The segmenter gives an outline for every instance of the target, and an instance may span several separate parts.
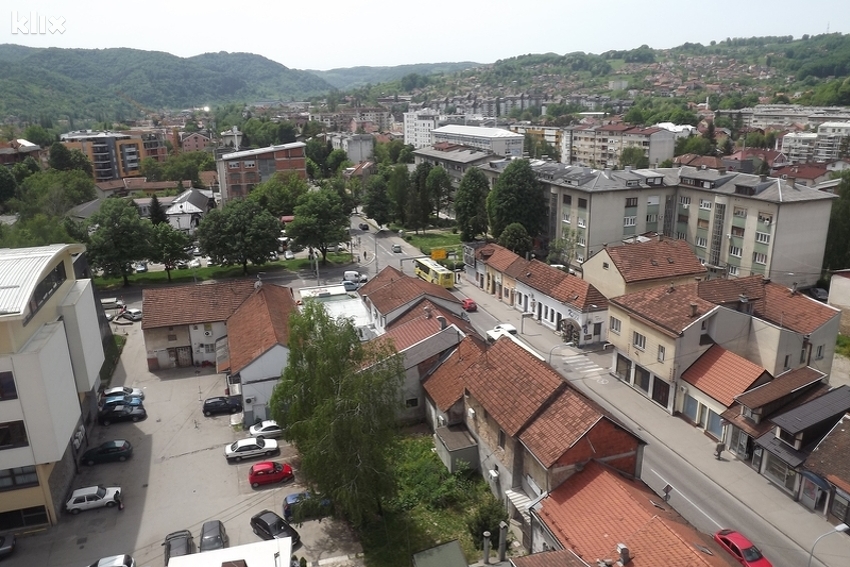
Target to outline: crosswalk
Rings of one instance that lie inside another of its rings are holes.
[[[608,370],[603,368],[583,354],[575,354],[573,355],[558,357],[552,361],[552,365],[555,369],[567,374],[577,374],[583,379],[595,379],[593,380],[607,379],[609,376]]]

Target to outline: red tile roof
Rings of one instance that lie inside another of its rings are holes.
[[[736,400],[743,405],[752,409],[758,408],[819,382],[825,378],[825,374],[810,367],[801,367],[784,373],[767,383],[756,387],[736,396]]]
[[[708,272],[685,240],[663,239],[606,248],[607,253],[626,283],[643,282],[668,278],[676,278],[688,276],[703,276]]]
[[[231,374],[239,372],[263,354],[276,345],[287,346],[289,337],[289,316],[298,310],[290,288],[268,284],[264,284],[245,300],[227,321]]]
[[[600,308],[607,307],[607,300],[596,288],[586,281],[537,260],[532,260],[521,267],[520,271],[514,276],[516,280],[560,302],[571,305],[581,310],[585,310],[594,305]],[[512,272],[516,266],[512,265]]]
[[[441,330],[441,323],[433,316],[427,317],[423,315],[391,328],[384,334],[373,340],[378,341],[383,341],[392,340],[396,350],[400,352],[432,336]]]
[[[424,388],[439,410],[445,412],[462,397],[464,387],[461,375],[473,364],[478,360],[485,348],[483,344],[475,338],[467,336],[449,356],[424,382]]]
[[[717,345],[713,345],[688,368],[682,375],[683,380],[727,407],[731,406],[736,396],[750,388],[757,380],[765,375],[770,376],[765,369]]]
[[[696,320],[716,307],[713,303],[701,298],[697,294],[696,284],[686,284],[684,285],[658,286],[620,296],[609,300],[611,304],[620,307],[638,317],[647,324],[664,333],[674,337],[678,336]]]
[[[386,267],[373,279],[361,287],[358,291],[361,297],[368,300],[381,314],[387,314],[407,304],[411,304],[419,298],[428,296],[459,305],[460,301],[445,288],[418,278],[405,275],[393,267]]]
[[[515,567],[588,567],[588,563],[584,562],[570,550],[558,550],[535,553],[521,557],[510,558],[511,565]]]
[[[496,244],[491,243],[479,248],[476,252],[476,257],[499,272],[503,272],[515,261],[522,258],[506,248]]]
[[[233,280],[235,281],[215,282],[145,289],[143,291],[142,309],[144,314],[142,330],[155,328],[226,321],[245,299],[253,293],[255,280]]]
[[[464,319],[462,314],[457,314],[451,311],[443,308],[426,298],[422,299],[409,307],[405,314],[395,319],[386,326],[387,330],[394,328],[394,327],[420,317],[429,309],[433,317],[442,316],[446,318],[448,324],[457,326],[465,335],[478,334],[468,318]]]
[[[779,177],[786,176],[789,178],[803,179],[812,181],[829,174],[830,172],[824,165],[806,164],[798,164],[794,165],[788,165],[778,168],[771,175],[771,177]]]
[[[478,361],[470,366],[462,376],[465,386],[474,398],[480,402],[507,434],[512,437],[516,435],[538,411],[544,403],[558,391],[566,386],[561,377],[549,366],[507,338],[501,338],[479,357]]]

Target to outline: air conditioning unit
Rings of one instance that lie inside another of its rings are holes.
[[[476,412],[475,411],[473,408],[468,408],[468,416],[470,419],[474,419],[475,417]]]
[[[679,391],[682,393],[686,393],[688,392],[688,388],[687,385],[682,384],[680,385],[679,386]]]
[[[494,480],[499,478],[499,471],[495,469],[492,469],[488,471],[489,477]]]
[[[250,404],[254,402],[254,398],[252,397],[246,397],[244,401],[246,405],[247,404]]]
[[[212,331],[204,331],[204,336],[208,336],[206,337],[212,336]]]
[[[689,204],[687,203],[686,203],[682,205],[683,207],[683,209],[687,210],[689,208]]]

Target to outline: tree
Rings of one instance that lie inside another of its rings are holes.
[[[380,225],[386,224],[390,219],[390,204],[387,187],[387,183],[382,176],[376,175],[369,179],[363,206],[364,211],[368,217],[373,219]]]
[[[431,163],[427,162],[421,162],[415,169],[411,175],[410,182],[410,194],[407,202],[408,206],[406,217],[408,224],[414,228],[417,233],[421,228],[423,231],[427,228],[430,217],[431,207],[431,201],[429,192],[427,186],[427,179],[433,167]]]
[[[138,210],[132,201],[122,199],[113,198],[104,200],[99,211],[90,217],[90,226],[95,228],[88,245],[88,255],[92,266],[103,271],[106,276],[122,276],[125,287],[129,285],[128,277],[133,263],[147,259],[151,251],[149,245],[152,226],[148,220],[140,218]]]
[[[705,132],[703,133],[702,137],[709,142],[710,150],[713,154],[716,147],[716,137],[715,126],[713,122],[709,122]]]
[[[329,153],[326,160],[327,170],[327,175],[332,177],[338,174],[342,168],[351,164],[346,152],[342,149],[335,149]]]
[[[166,211],[161,204],[156,194],[154,194],[151,199],[150,208],[150,222],[154,225],[158,225],[162,223],[167,223]]]
[[[45,128],[40,125],[31,125],[24,130],[23,134],[23,138],[44,148],[48,147],[54,142],[55,137],[48,132]]]
[[[141,160],[140,171],[141,175],[149,181],[156,182],[165,180],[164,179],[163,165],[157,160],[151,157],[147,157]]]
[[[659,164],[658,168],[670,168],[674,166],[674,163],[672,159],[668,158]]]
[[[294,239],[296,243],[318,249],[322,255],[323,262],[327,261],[327,253],[329,246],[348,240],[350,220],[349,213],[338,193],[332,189],[324,188],[317,191],[313,191],[301,196],[295,209],[294,220],[287,225],[287,235]]]
[[[512,223],[505,227],[497,241],[500,245],[510,250],[516,254],[524,257],[527,253],[531,251],[532,245],[532,241],[524,227],[520,222]]]
[[[623,149],[621,153],[620,162],[621,167],[624,167],[628,165],[638,169],[644,169],[649,167],[649,161],[641,147],[632,146]]]
[[[309,191],[308,183],[295,172],[278,172],[266,181],[255,186],[249,194],[247,198],[256,202],[276,218],[284,216],[293,215],[298,199]]]
[[[486,234],[488,225],[486,202],[489,186],[486,176],[477,168],[470,168],[461,180],[455,196],[455,214],[462,241],[467,242],[473,240],[478,234]]]
[[[171,272],[175,267],[177,262],[181,260],[189,260],[189,253],[187,249],[191,244],[191,240],[187,234],[181,231],[175,229],[167,222],[161,222],[152,227],[151,247],[149,259],[154,262],[163,264],[167,273],[168,280],[171,281]]]
[[[6,203],[15,197],[18,184],[11,170],[4,166],[0,166],[0,210],[5,209]]]
[[[301,311],[294,312],[289,318],[288,362],[270,400],[271,414],[283,428],[285,438],[296,446],[301,457],[301,471],[317,491],[334,502],[335,509],[355,525],[362,525],[383,512],[382,501],[394,495],[395,486],[390,470],[390,457],[397,441],[404,371],[402,362],[391,341],[362,342],[352,322],[347,318],[332,319],[319,303],[308,300]]]
[[[15,164],[12,169],[12,173],[16,181],[19,185],[29,176],[42,171],[37,161],[31,156],[27,156],[23,161]]]
[[[498,178],[494,187],[487,197],[487,207],[491,234],[497,239],[507,225],[516,222],[522,224],[529,236],[534,237],[541,233],[545,222],[546,201],[543,191],[532,170],[528,160],[521,159],[512,161]]]
[[[723,144],[722,151],[723,155],[726,156],[731,155],[734,151],[734,145],[730,137],[726,137]]]
[[[10,207],[16,209],[22,218],[33,217],[40,212],[52,217],[61,217],[72,207],[95,199],[96,195],[93,179],[82,171],[59,171],[50,169],[28,176],[21,184],[18,191],[19,197],[9,203]]]
[[[407,211],[407,205],[410,189],[410,177],[408,173],[408,168],[402,164],[397,164],[391,171],[388,183],[387,190],[391,206],[391,213],[392,219],[403,225],[405,224]]]
[[[71,150],[61,143],[59,142],[55,142],[50,146],[48,164],[50,168],[61,171],[66,171],[72,169],[72,165]]]
[[[561,236],[550,241],[549,246],[549,252],[547,257],[548,263],[561,264],[569,266],[575,256],[576,238],[577,234],[575,230],[569,229],[564,229]]]
[[[850,267],[850,172],[845,171],[840,174],[841,181],[835,189],[840,198],[833,201],[828,229],[826,246],[825,247],[823,268],[829,270],[836,270]]]
[[[222,208],[213,209],[204,218],[199,225],[196,233],[201,247],[216,263],[228,265],[242,265],[244,275],[248,274],[248,262],[258,265],[264,265],[268,260],[270,252],[277,250],[281,226],[280,221],[252,200],[233,200]]]
[[[20,220],[3,232],[0,241],[0,247],[7,248],[18,248],[44,246],[57,243],[66,243],[76,240],[68,234],[63,223],[52,217],[42,214],[38,214],[31,218]]]
[[[428,174],[426,181],[426,186],[434,211],[438,217],[443,207],[447,207],[451,193],[452,187],[451,179],[445,169],[440,166],[435,166]]]

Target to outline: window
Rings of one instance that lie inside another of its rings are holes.
[[[565,205],[571,205],[571,195],[566,195],[566,194],[562,196],[562,204]]]
[[[699,208],[702,209],[707,210],[711,210],[712,206],[712,205],[711,201],[700,199],[699,204]]]
[[[816,347],[816,357],[815,355],[816,360],[819,360],[823,358],[823,355],[824,345],[820,345]]]
[[[732,256],[740,258],[742,255],[742,249],[733,245],[730,245],[729,250],[729,254]]]
[[[611,316],[609,322],[609,329],[614,333],[619,335],[621,331],[621,321],[615,317]]]
[[[602,267],[607,270],[608,268],[609,270],[609,263],[607,262],[603,262]]]
[[[840,494],[836,492],[832,505],[832,511],[833,515],[842,520],[846,520],[848,517],[848,509],[850,509],[850,499],[844,497]]]
[[[758,217],[758,221],[763,224],[769,227],[772,223],[772,214],[759,212]]]
[[[229,161],[228,164],[229,169],[238,169],[240,166],[240,162],[236,161]]]
[[[501,429],[499,430],[498,439],[498,444],[499,448],[503,449],[505,448],[506,438],[505,432]]]
[[[708,219],[698,219],[697,222],[697,228],[699,229],[708,230],[709,226],[709,222]]]
[[[763,253],[754,252],[753,255],[753,262],[757,264],[766,265],[767,259],[767,255]]]
[[[634,197],[630,198],[626,198],[625,201],[625,207],[629,208],[630,207],[637,207],[638,203],[638,201],[637,197]]]
[[[706,248],[707,244],[707,239],[704,237],[697,237],[696,240],[696,244],[695,242],[696,247],[705,248]]]
[[[580,236],[576,238],[576,244],[583,247],[586,246],[586,240],[584,236]]]
[[[177,340],[177,335],[175,334],[171,334],[167,335],[167,340],[170,342],[176,342]]]
[[[737,266],[728,265],[728,271],[729,275],[737,276],[739,272],[739,270]]]
[[[252,168],[256,167],[256,165],[255,161],[251,160],[252,161],[245,161],[243,164],[245,168]]]
[[[689,218],[688,214],[678,214],[677,217],[677,222],[687,224],[689,219]]]
[[[587,207],[587,199],[583,198],[579,198],[578,201],[578,207],[581,209],[586,209]]]
[[[0,470],[0,490],[15,489],[30,486],[38,486],[38,479],[35,466],[26,466],[3,470]]]
[[[733,210],[733,216],[741,218],[746,218],[747,216],[747,210],[744,208],[735,207]]]
[[[743,227],[738,227],[734,226],[732,227],[731,228],[731,235],[734,237],[744,237],[745,233],[745,231]]]
[[[646,217],[646,222],[649,223],[653,223],[657,222],[658,218],[658,214],[648,214]]]
[[[624,226],[628,227],[637,225],[636,224],[636,217],[634,216],[624,217]]]
[[[414,408],[418,407],[419,403],[419,399],[417,398],[407,398],[405,404],[407,408]]]
[[[769,244],[770,240],[770,235],[766,233],[758,232],[756,232],[756,234],[755,238],[756,242],[763,244]]]
[[[679,196],[679,204],[682,205],[689,205],[691,201],[690,197],[683,196]]]
[[[579,217],[577,221],[577,224],[579,228],[585,228],[586,226],[585,220],[586,219]]]
[[[790,355],[786,355],[784,359],[784,366],[783,366],[786,370],[790,368]]]
[[[657,356],[657,360],[660,362],[664,362],[665,358],[665,348],[659,344],[658,349]]]
[[[0,423],[0,450],[5,449],[28,446],[28,441],[23,421]]]
[[[659,205],[659,196],[649,196],[647,199],[647,205],[651,206],[654,205]]]
[[[215,345],[213,344],[204,344],[204,353],[207,354],[214,354],[215,352]]]
[[[682,232],[677,232],[676,234],[676,238],[679,240],[687,240],[687,237],[686,233]]]
[[[570,215],[569,211],[564,211],[563,214],[563,219],[562,217],[563,222],[569,224],[571,223],[570,219]]]
[[[635,331],[633,334],[633,344],[637,349],[641,350],[645,350],[646,340],[645,336]]]
[[[16,399],[18,397],[12,372],[8,371],[0,372],[0,400]]]

